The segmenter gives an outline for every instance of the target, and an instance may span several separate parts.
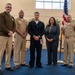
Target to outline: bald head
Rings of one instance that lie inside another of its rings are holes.
[[[20,10],[19,13],[18,13],[20,18],[23,18],[24,16],[24,11],[22,10]]]

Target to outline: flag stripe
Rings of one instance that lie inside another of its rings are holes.
[[[64,25],[67,21],[67,19],[66,19],[68,15],[68,7],[67,2],[68,4],[67,0],[64,0],[64,8],[63,19],[62,23],[63,27]]]

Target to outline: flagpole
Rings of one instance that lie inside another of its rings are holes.
[[[62,24],[64,26],[67,21],[66,18],[67,14],[68,16],[68,11],[67,0],[64,0],[64,11]],[[61,39],[60,44],[60,51],[59,58],[58,62],[61,63],[63,63],[62,59],[61,61],[60,58],[61,60],[61,55],[62,43],[62,39],[63,29],[61,27],[61,37],[60,41]]]
[[[59,60],[57,62],[61,64],[64,62],[61,60],[61,56],[62,48],[62,30],[61,28],[61,32],[60,41],[60,47],[59,56]]]

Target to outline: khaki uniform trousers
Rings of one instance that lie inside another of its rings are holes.
[[[5,59],[5,66],[6,68],[10,67],[11,50],[12,50],[12,37],[0,36],[0,69],[1,69],[2,58],[3,58],[4,51],[6,52],[6,56],[5,55],[6,59]],[[6,50],[6,51],[5,51]]]
[[[24,64],[25,63],[25,59],[26,49],[26,39],[24,39],[21,37],[15,37],[14,42],[14,65],[19,65],[19,61],[20,59],[20,64]]]
[[[68,64],[68,54],[69,56],[69,65],[72,65],[73,67],[74,63],[74,42],[75,38],[73,37],[68,37],[70,38],[65,38],[64,43],[64,64]]]

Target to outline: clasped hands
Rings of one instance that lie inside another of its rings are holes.
[[[34,40],[38,41],[39,40],[39,36],[33,36]]]
[[[47,38],[48,43],[49,42],[52,42],[54,40],[52,39]]]
[[[26,34],[23,34],[21,35],[24,40],[26,38]]]

